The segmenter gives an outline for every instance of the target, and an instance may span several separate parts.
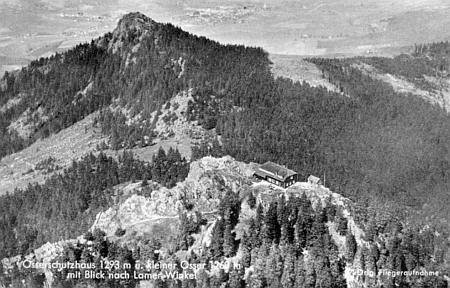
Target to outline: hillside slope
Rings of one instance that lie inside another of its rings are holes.
[[[6,156],[1,160],[0,173],[0,195],[12,191],[17,188],[24,188],[30,183],[37,182],[42,183],[45,178],[53,174],[52,172],[57,171],[61,172],[63,168],[68,168],[72,162],[93,151],[96,151],[99,144],[105,140],[105,136],[100,133],[99,129],[93,128],[92,121],[97,115],[93,114],[78,122],[72,126],[63,130],[59,133],[37,141],[28,147],[19,152]],[[52,158],[51,165],[41,165]],[[48,170],[54,165],[56,169],[51,169],[50,174]]]
[[[447,111],[450,111],[450,85],[448,77],[441,77],[424,75],[422,81],[421,85],[412,79],[407,78],[402,75],[394,75],[380,71],[368,64],[362,63],[360,64],[354,64],[356,68],[373,78],[390,84],[396,92],[415,95],[424,99],[443,108]],[[429,87],[426,87],[427,83]]]

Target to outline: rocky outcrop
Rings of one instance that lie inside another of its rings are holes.
[[[121,204],[116,205],[102,213],[98,214],[92,229],[98,228],[104,231],[109,235],[113,235],[117,228],[125,228],[130,232],[133,230],[142,234],[142,223],[150,223],[158,220],[165,219],[176,218],[179,210],[184,210],[187,203],[193,204],[193,209],[204,213],[216,210],[222,197],[228,189],[237,192],[242,186],[251,184],[250,178],[253,174],[253,170],[250,165],[235,161],[230,155],[220,158],[206,157],[192,163],[190,169],[188,176],[184,181],[169,189],[163,187],[151,192],[151,198],[135,195],[133,195]],[[149,225],[148,229],[152,229]]]
[[[158,116],[157,111],[153,112],[151,122],[155,122],[154,132],[158,135],[159,138],[167,138],[173,135],[175,139],[180,139],[184,137],[195,135],[201,135],[205,133],[201,127],[197,125],[197,121],[188,121],[187,117],[187,113],[189,102],[195,100],[192,96],[192,88],[187,91],[184,91],[176,95],[163,105]]]

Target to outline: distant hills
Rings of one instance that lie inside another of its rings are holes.
[[[160,22],[169,22],[194,34],[204,36],[225,44],[243,44],[247,46],[262,47],[270,53],[292,55],[312,55],[351,56],[355,55],[380,56],[391,56],[410,51],[413,45],[439,41],[448,40],[448,6],[445,0],[413,0],[392,2],[387,0],[345,1],[330,0],[324,3],[308,0],[297,2],[288,0],[276,1],[242,1],[238,3],[231,1],[191,1],[187,2],[171,0],[163,3],[155,0],[135,0],[131,3],[124,1],[97,1],[85,0],[74,3],[63,1],[39,1],[17,0],[15,1],[1,1],[0,22],[0,67],[0,76],[4,69],[8,71],[27,64],[37,57],[48,56],[53,53],[66,51],[84,41],[89,41],[113,29],[123,15],[132,11],[139,11]]]

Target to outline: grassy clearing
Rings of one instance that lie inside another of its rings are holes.
[[[322,78],[322,72],[317,66],[312,63],[303,60],[303,57],[294,55],[284,55],[270,54],[269,58],[273,63],[272,68],[272,72],[275,77],[284,77],[289,78],[295,81],[303,82],[304,81],[315,87],[322,86],[326,88],[331,91],[337,91],[337,89],[334,85]]]
[[[104,140],[104,136],[102,136],[98,130],[92,127],[92,121],[95,115],[90,115],[81,121],[57,134],[45,139],[39,140],[35,143],[20,152],[8,156],[0,160],[0,194],[4,194],[8,191],[12,191],[16,188],[22,188],[33,182],[43,182],[50,174],[46,175],[41,171],[35,171],[36,164],[51,157],[56,158],[56,164],[62,168],[67,167],[71,164],[72,160],[75,160],[92,151],[95,151],[97,145]]]

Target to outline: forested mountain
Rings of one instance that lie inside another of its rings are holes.
[[[398,74],[424,86],[425,76],[447,77],[449,49],[447,43],[418,46],[414,54],[390,59],[308,59],[323,70],[323,76],[339,88],[340,93],[283,78],[274,78],[270,70],[270,62],[265,50],[235,45],[225,45],[187,33],[172,25],[156,23],[138,12],[125,15],[112,33],[64,53],[37,60],[17,73],[8,73],[3,77],[0,94],[0,157],[19,151],[39,139],[61,131],[94,112],[100,111],[96,122],[110,139],[101,149],[116,149],[151,145],[156,121],[173,97],[189,90],[192,95],[186,113],[187,119],[215,132],[217,137],[193,148],[193,158],[230,155],[240,161],[262,163],[269,160],[286,165],[299,173],[301,181],[311,174],[325,176],[326,186],[360,204],[363,212],[358,215],[369,233],[365,252],[358,254],[358,263],[373,265],[369,270],[389,269],[399,271],[442,269],[449,264],[448,240],[450,215],[448,210],[450,173],[450,119],[446,110],[411,94],[396,92],[391,85],[366,75],[354,65],[355,61],[364,61],[387,73]],[[335,223],[331,205],[313,209],[301,195],[288,201],[273,197],[251,208],[256,217],[248,223],[253,228],[237,239],[235,232],[244,198],[225,189],[211,232],[213,240],[203,253],[192,254],[192,236],[207,226],[200,215],[193,216],[195,201],[185,203],[177,219],[186,227],[179,239],[172,239],[167,253],[156,256],[149,252],[155,260],[173,260],[177,251],[188,250],[192,261],[220,261],[244,253],[242,270],[205,276],[203,281],[166,283],[168,287],[220,287],[221,283],[233,287],[344,287],[344,268],[352,265],[357,248],[344,220],[340,223],[351,253],[338,256],[325,224]],[[126,153],[117,161],[100,153],[73,162],[71,167],[41,183],[0,198],[0,220],[2,257],[28,252],[47,241],[71,238],[86,232],[96,214],[114,204],[111,187],[128,181],[152,179],[170,188],[185,178],[188,171],[187,163],[176,150],[162,152],[145,163]],[[133,263],[139,259],[137,248],[119,248],[99,231],[86,237],[95,244],[68,248],[64,261],[98,261],[115,258]],[[397,278],[378,283],[408,287],[447,287],[444,278],[433,279]],[[382,204],[393,213],[392,218],[381,223],[375,220],[380,214],[369,212]],[[137,282],[116,285],[134,287]],[[60,283],[61,287],[77,283]],[[267,267],[274,269],[265,276]],[[92,249],[99,253],[88,256]],[[113,285],[102,282],[95,285]]]
[[[127,15],[120,21],[116,30],[95,41],[78,46],[66,53],[36,60],[17,74],[6,74],[3,79],[4,87],[0,94],[0,106],[14,100],[20,102],[16,105],[6,105],[0,116],[0,128],[2,132],[0,157],[18,150],[39,138],[47,136],[71,125],[94,111],[107,108],[113,101],[131,111],[132,117],[142,112],[143,122],[119,131],[120,139],[127,138],[135,132],[140,136],[144,133],[149,134],[151,126],[150,114],[176,94],[191,87],[200,90],[209,89],[233,96],[233,102],[247,101],[241,88],[248,85],[251,79],[259,79],[258,75],[270,76],[267,55],[262,49],[239,46],[221,46],[219,43],[189,34],[172,25],[155,23],[141,14],[136,13]],[[11,129],[11,123],[21,117],[28,127],[28,133],[17,133],[16,129]],[[120,122],[120,114],[110,120],[117,118]]]

